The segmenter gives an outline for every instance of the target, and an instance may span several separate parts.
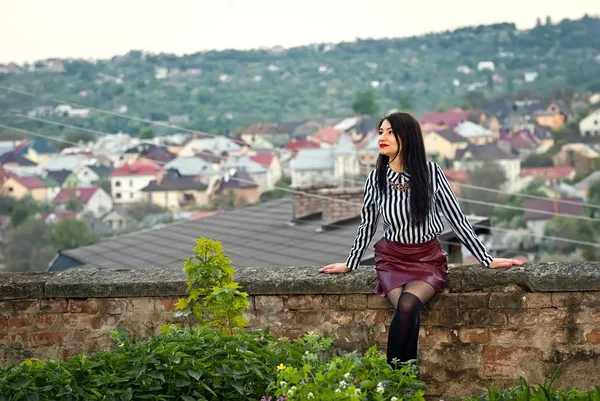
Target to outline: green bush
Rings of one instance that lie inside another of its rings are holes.
[[[552,389],[552,382],[546,382],[543,384],[535,386],[529,384],[525,379],[521,378],[518,386],[503,388],[492,386],[485,394],[463,398],[462,401],[600,401],[600,386],[586,391],[575,389]]]
[[[112,400],[116,401],[141,400],[238,400],[259,399],[277,376],[276,366],[282,363],[294,364],[300,363],[304,350],[302,344],[274,338],[265,331],[261,333],[240,332],[232,336],[220,330],[205,328],[195,330],[172,328],[146,341],[134,343],[121,333],[113,333],[118,346],[111,352],[99,352],[89,356],[80,355],[69,358],[65,361],[44,361],[29,359],[18,365],[0,370],[0,401],[34,400],[47,401]]]

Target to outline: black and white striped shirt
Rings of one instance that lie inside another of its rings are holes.
[[[391,241],[410,244],[421,243],[434,239],[441,234],[444,228],[443,223],[437,209],[439,207],[458,238],[479,261],[483,266],[488,267],[493,259],[487,252],[484,246],[475,233],[470,223],[461,210],[459,203],[448,181],[439,165],[432,162],[427,162],[433,190],[431,209],[425,224],[420,226],[414,226],[408,223],[410,190],[405,192],[393,190],[389,185],[386,192],[383,196],[377,186],[377,170],[371,171],[365,184],[364,202],[361,212],[361,220],[356,237],[345,265],[353,270],[357,268],[366,249],[375,233],[379,217],[383,216],[384,232],[384,237]],[[388,167],[387,176],[389,183],[401,183],[410,181],[410,174],[406,172],[400,173],[395,172]]]

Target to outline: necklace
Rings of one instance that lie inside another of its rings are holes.
[[[404,192],[408,191],[409,187],[409,186],[408,182],[403,181],[402,175],[400,175],[400,182],[398,183],[390,183],[392,189],[395,190],[402,192]]]

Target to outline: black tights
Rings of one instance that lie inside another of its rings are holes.
[[[413,281],[401,287],[396,288],[388,293],[387,298],[395,308],[395,313],[391,323],[388,335],[387,356],[387,362],[395,368],[393,360],[397,360],[397,362],[405,362],[412,359],[416,359],[417,355],[418,336],[420,327],[420,310],[435,296],[435,292],[432,286],[423,281]]]

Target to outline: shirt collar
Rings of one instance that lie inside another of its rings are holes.
[[[411,177],[409,173],[405,171],[401,173],[400,173],[393,171],[388,165],[387,170],[387,176],[389,180],[395,181],[399,180],[402,175],[407,178]]]

